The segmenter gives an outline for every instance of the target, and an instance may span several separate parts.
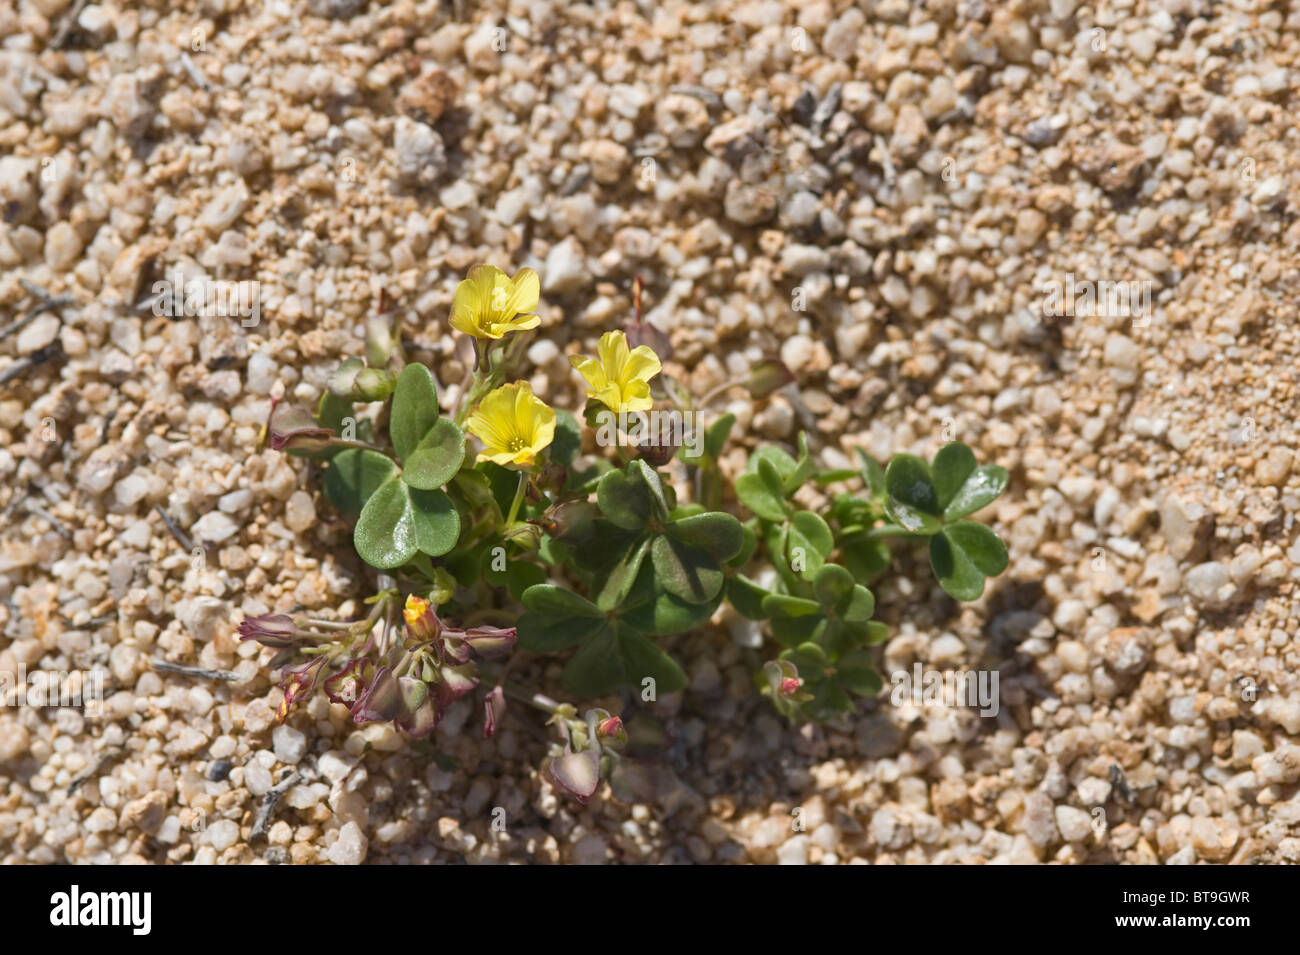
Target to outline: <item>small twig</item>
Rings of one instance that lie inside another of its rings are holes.
[[[162,519],[167,529],[172,535],[181,545],[187,553],[192,551],[194,546],[192,540],[181,530],[179,526],[160,505],[156,505],[155,509]]]
[[[237,674],[232,671],[211,669],[174,663],[157,658],[152,658],[150,662],[155,671],[207,679],[229,681],[233,681],[239,678]]]
[[[187,53],[182,51],[180,55],[180,61],[184,69],[197,86],[205,92],[212,92],[212,86]]]
[[[55,341],[28,355],[17,359],[0,372],[0,386],[7,384],[11,381],[26,374],[33,369],[62,355],[62,345],[57,339]]]
[[[77,0],[72,9],[63,20],[56,34],[50,44],[50,49],[60,49],[66,41],[81,12],[89,0]]]
[[[115,760],[123,754],[124,748],[119,745],[113,745],[106,748],[91,765],[76,776],[70,783],[67,790],[67,795],[72,796],[83,785],[96,776],[111,762]]]
[[[281,797],[300,780],[300,773],[295,769],[288,776],[265,793],[255,824],[249,837],[250,841],[265,836],[270,824],[270,820]]]
[[[23,499],[23,507],[32,515],[46,520],[56,532],[65,539],[71,540],[73,535],[69,528],[53,515],[43,508],[31,501],[30,497]]]
[[[35,306],[23,317],[0,329],[0,340],[4,340],[20,331],[45,312],[73,303],[74,299],[69,295],[61,295],[54,298],[46,298]]]

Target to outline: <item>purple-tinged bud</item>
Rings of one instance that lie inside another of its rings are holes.
[[[255,640],[265,646],[276,648],[283,648],[301,645],[301,640],[297,638],[302,634],[292,617],[286,614],[263,614],[245,618],[238,626],[237,630],[241,640]]]
[[[585,804],[595,792],[600,783],[600,754],[594,749],[577,752],[567,752],[552,759],[549,764],[548,771],[552,781],[557,787]]]
[[[353,707],[352,712],[353,721],[359,724],[371,722],[386,722],[394,720],[402,713],[403,701],[398,681],[390,667],[384,666],[377,670],[370,684],[364,691]]]
[[[802,685],[802,681],[796,677],[790,677],[782,680],[778,691],[784,696],[792,696],[797,693],[799,689]]]
[[[497,686],[486,695],[484,702],[484,710],[485,708],[483,738],[492,738],[495,734],[498,726],[505,712],[507,705],[503,687]]]
[[[416,738],[423,738],[433,731],[439,721],[440,710],[426,683],[413,677],[402,677],[397,680],[402,703],[402,712],[395,721],[398,728]]]
[[[334,432],[327,428],[320,427],[310,412],[305,409],[274,400],[267,424],[268,444],[272,450],[295,450],[314,451],[326,449],[332,444],[335,438]]]
[[[517,631],[515,627],[499,628],[485,626],[472,628],[464,633],[464,639],[478,654],[489,655],[510,651],[515,645],[517,638]]]
[[[323,683],[324,691],[331,702],[345,704],[350,706],[356,703],[362,694],[365,686],[364,669],[369,666],[362,658],[350,661],[339,671],[326,679]]]

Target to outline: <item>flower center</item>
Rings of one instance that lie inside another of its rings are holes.
[[[523,450],[527,447],[527,442],[521,437],[517,435],[510,438],[507,443],[507,450],[511,452],[517,452]]]

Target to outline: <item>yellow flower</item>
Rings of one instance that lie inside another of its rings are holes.
[[[468,418],[466,424],[468,431],[482,441],[484,447],[478,456],[479,460],[489,460],[503,466],[528,467],[535,463],[536,455],[553,442],[556,424],[556,412],[533,394],[527,382],[520,381],[500,387],[486,395]]]
[[[589,396],[598,400],[613,412],[649,410],[653,405],[648,382],[663,369],[658,357],[650,347],[642,344],[630,351],[624,331],[605,332],[598,344],[598,358],[570,355],[570,361],[587,383]]]
[[[493,265],[478,265],[471,269],[466,280],[462,281],[456,289],[450,322],[454,328],[476,338],[499,339],[510,332],[536,328],[541,318],[533,313],[539,304],[540,281],[533,269],[521,269],[512,280],[502,271]]]

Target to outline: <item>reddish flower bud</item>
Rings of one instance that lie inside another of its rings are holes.
[[[268,446],[274,450],[298,450],[311,451],[322,450],[330,446],[335,438],[334,432],[327,428],[320,427],[310,412],[305,409],[274,400],[267,424]]]
[[[506,709],[506,700],[502,686],[497,686],[485,696],[485,713],[483,733],[483,738],[490,738],[494,736]]]

